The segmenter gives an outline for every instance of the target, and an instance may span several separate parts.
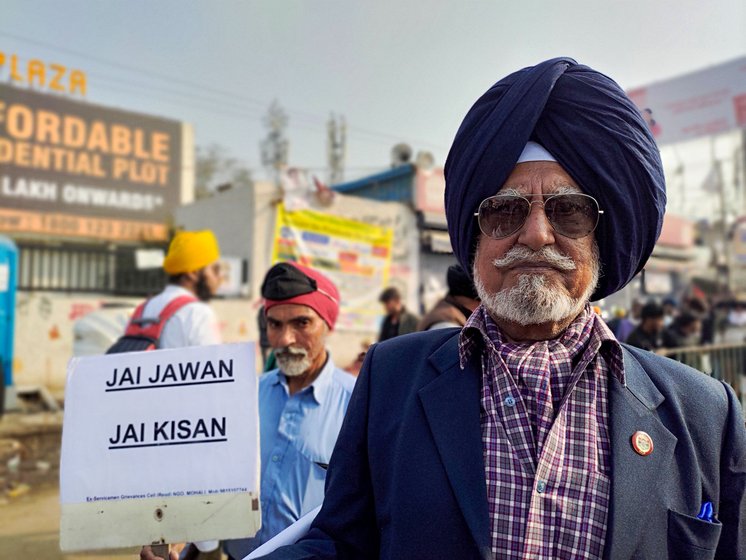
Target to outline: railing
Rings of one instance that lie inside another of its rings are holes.
[[[706,374],[729,384],[735,391],[746,411],[746,344],[715,344],[709,345],[686,347],[671,349],[658,349],[656,353],[667,356],[701,371]]]
[[[135,265],[135,247],[86,246],[56,245],[28,242],[19,242],[18,289],[24,291],[34,291],[38,290],[77,293],[92,293],[140,296],[156,293],[161,290],[166,278],[161,268],[140,270]]]

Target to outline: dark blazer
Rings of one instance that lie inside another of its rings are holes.
[[[442,329],[397,338],[369,349],[329,466],[324,505],[309,534],[295,546],[281,548],[269,557],[273,559],[445,559],[492,559],[480,423],[481,370],[477,359],[461,371],[457,352],[458,329]],[[740,405],[730,387],[677,362],[625,345],[624,355],[626,387],[613,378],[609,388],[612,449],[612,486],[605,554],[606,559],[695,560],[746,558],[745,538],[746,432]],[[631,446],[631,435],[639,429],[650,434],[655,448],[649,456],[639,456]],[[711,501],[720,523],[710,523],[696,518],[702,502]]]

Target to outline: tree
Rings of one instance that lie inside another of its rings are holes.
[[[228,183],[237,188],[253,186],[252,172],[237,159],[229,156],[225,148],[217,144],[212,144],[206,147],[197,147],[196,152],[195,181],[195,199],[210,197],[214,192],[217,186]]]

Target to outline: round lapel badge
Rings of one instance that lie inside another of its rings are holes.
[[[650,455],[653,451],[654,447],[652,439],[645,431],[636,431],[631,438],[631,443],[633,448],[636,453],[642,456]]]

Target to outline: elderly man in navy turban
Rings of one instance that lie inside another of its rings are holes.
[[[665,206],[665,184],[658,150],[642,116],[614,80],[569,58],[557,58],[517,72],[496,83],[471,107],[456,136],[446,164],[446,212],[454,252],[464,269],[471,272],[482,302],[463,327],[407,335],[373,346],[368,352],[328,469],[325,502],[307,537],[272,554],[272,559],[596,559],[746,559],[743,523],[746,480],[746,431],[739,403],[730,387],[684,365],[619,343],[588,304],[625,286],[644,267],[660,232]]]

